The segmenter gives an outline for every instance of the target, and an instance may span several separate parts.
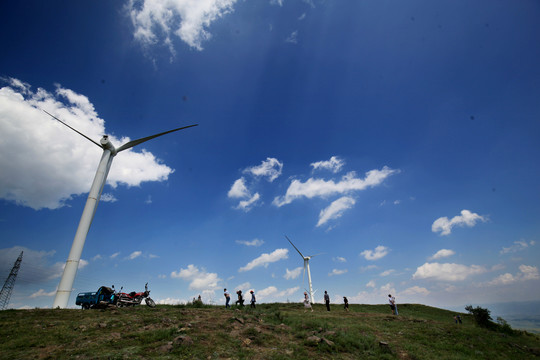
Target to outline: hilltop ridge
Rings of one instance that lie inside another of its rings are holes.
[[[463,324],[455,324],[453,318],[455,312],[417,304],[400,304],[400,316],[392,316],[387,305],[352,305],[347,313],[341,305],[332,305],[332,311],[327,312],[322,305],[315,304],[313,312],[305,312],[300,304],[259,304],[256,309],[225,309],[221,306],[199,305],[158,306],[154,309],[143,307],[98,310],[48,309],[22,310],[8,310],[0,312],[0,336],[3,340],[0,349],[0,359],[27,358],[76,358],[141,359],[145,358],[222,359],[369,359],[535,359],[540,357],[540,337],[523,331],[505,333],[483,329],[475,325],[471,316],[462,313]]]

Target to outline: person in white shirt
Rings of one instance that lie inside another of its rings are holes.
[[[388,295],[389,299],[389,303],[392,310],[392,312],[394,315],[398,315],[397,305],[396,305],[395,301],[395,297],[394,297],[390,294]]]
[[[312,313],[313,311],[313,309],[311,305],[309,297],[307,293],[308,292],[304,292],[304,303],[305,311],[306,313],[307,309],[311,309]]]
[[[229,301],[230,303],[230,295],[226,288],[224,290],[224,295],[226,299],[226,308],[230,308]]]

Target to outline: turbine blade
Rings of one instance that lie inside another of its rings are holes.
[[[291,241],[286,235],[285,236],[287,239],[296,250],[302,257],[303,258],[305,258],[302,254]]]
[[[171,130],[157,134],[150,136],[130,141],[130,142],[124,144],[117,149],[117,153],[135,146],[147,141],[163,135],[167,134],[184,129],[196,126],[199,124],[194,124],[192,125],[186,126]]]
[[[82,136],[88,140],[95,144],[102,149],[103,149],[103,146],[90,138],[77,130],[70,126],[66,123],[54,116],[45,110],[42,109],[44,112],[64,125]]]
[[[318,254],[308,256],[310,257],[310,258],[321,255],[326,254],[324,253],[320,253]]]

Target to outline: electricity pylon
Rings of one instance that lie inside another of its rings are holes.
[[[0,292],[0,310],[4,310],[7,306],[9,302],[13,289],[14,285],[22,260],[23,254],[22,250],[14,265]]]

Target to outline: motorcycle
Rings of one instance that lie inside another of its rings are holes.
[[[152,308],[156,306],[155,302],[149,297],[150,292],[148,289],[148,283],[145,283],[145,292],[134,292],[126,293],[122,292],[123,286],[120,290],[116,295],[117,300],[116,301],[116,307],[124,307],[131,306],[140,305],[144,298],[146,305]]]

